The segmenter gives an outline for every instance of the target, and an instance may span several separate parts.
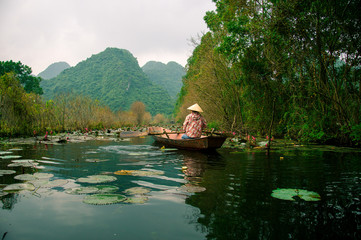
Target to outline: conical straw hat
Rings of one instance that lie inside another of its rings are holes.
[[[200,106],[196,103],[196,104],[193,105],[187,108],[189,110],[199,112],[203,112],[203,111]]]

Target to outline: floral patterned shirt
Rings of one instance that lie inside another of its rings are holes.
[[[200,138],[202,133],[202,129],[206,127],[207,126],[206,122],[204,118],[200,113],[194,111],[188,115],[187,116],[183,124],[183,129],[188,137],[195,138]]]

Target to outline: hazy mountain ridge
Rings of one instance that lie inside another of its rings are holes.
[[[174,106],[170,97],[166,91],[157,85],[151,82],[139,66],[137,60],[128,50],[113,48],[107,48],[106,50],[98,54],[93,55],[89,58],[79,63],[75,67],[71,67],[61,72],[57,77],[42,81],[41,85],[44,91],[44,96],[48,99],[53,98],[57,93],[66,92],[78,93],[89,96],[94,99],[98,99],[102,103],[108,105],[113,111],[120,110],[128,110],[131,104],[136,101],[142,101],[146,106],[148,111],[153,115],[158,113],[171,114]]]
[[[68,63],[64,62],[57,62],[50,65],[43,71],[36,76],[43,78],[44,79],[49,79],[53,78],[57,76],[64,70],[71,67]]]
[[[180,91],[182,86],[182,78],[186,73],[184,67],[179,64],[175,62],[170,62],[166,64],[159,62],[154,61],[150,61],[145,64],[142,68],[143,72],[147,74],[150,80],[160,86],[166,89],[168,93],[172,99],[176,99],[177,95]]]

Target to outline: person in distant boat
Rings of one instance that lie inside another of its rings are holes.
[[[183,124],[183,129],[186,133],[182,135],[182,139],[187,139],[200,138],[202,133],[202,130],[207,127],[207,125],[206,121],[202,115],[200,113],[204,111],[200,107],[197,103],[193,105],[187,108],[187,109],[192,111],[191,113],[187,115]]]

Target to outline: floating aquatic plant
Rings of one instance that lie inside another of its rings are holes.
[[[13,170],[12,170],[0,170],[0,176],[11,174],[13,174],[17,172]]]
[[[7,165],[9,166],[7,167],[20,167],[18,166],[25,167],[38,167],[36,166],[40,163],[33,161],[35,160],[26,159],[28,160],[12,160],[12,163]]]
[[[198,192],[202,192],[206,190],[206,188],[200,186],[188,184],[184,185],[177,189],[184,192],[194,193]]]
[[[96,205],[105,205],[118,203],[123,202],[127,199],[125,196],[118,194],[95,194],[93,195],[87,195],[83,200],[84,203]]]
[[[89,194],[98,193],[96,194],[105,193],[111,193],[117,191],[119,188],[115,186],[105,185],[104,186],[100,186],[82,187],[70,188],[65,190],[65,193],[72,194]]]
[[[149,176],[160,175],[164,174],[164,171],[156,170],[120,170],[115,172],[114,173],[114,174],[119,175],[125,175],[142,176]]]
[[[32,184],[37,188],[50,188],[59,187],[64,185],[68,183],[68,180],[64,179],[49,180],[43,179],[36,179],[38,180],[33,180],[28,182]]]
[[[20,174],[22,175],[18,175],[13,178],[19,180],[23,181],[27,181],[34,180],[38,179],[33,175],[31,174]]]
[[[16,192],[24,190],[32,191],[35,190],[35,186],[33,184],[29,183],[18,183],[14,184],[11,184],[7,186],[2,190],[5,192]]]
[[[134,196],[129,197],[123,202],[127,203],[138,204],[143,204],[148,201],[148,197],[140,195],[141,196],[136,195]]]
[[[15,176],[14,179],[25,181],[37,180],[42,179],[48,179],[54,176],[53,174],[45,173],[35,173],[33,174],[23,174]]]
[[[77,179],[77,182],[90,183],[103,183],[115,181],[117,180],[117,178],[113,176],[103,175],[93,175],[83,178],[81,178]]]
[[[179,149],[175,148],[164,148],[166,147],[163,148],[162,146],[161,151],[176,151]]]
[[[0,198],[4,196],[10,194],[7,192],[0,191]]]
[[[150,192],[150,189],[142,187],[134,187],[124,190],[124,193],[131,195],[133,195],[146,194]]]
[[[110,160],[107,159],[87,159],[84,161],[89,162],[93,162],[91,163],[100,162],[105,162]]]
[[[87,194],[96,193],[98,192],[98,188],[94,187],[78,187],[74,188],[70,188],[65,190],[65,193],[70,194],[80,195],[81,194]]]
[[[15,159],[20,158],[23,156],[15,155],[8,155],[4,156],[0,156],[0,158],[5,159]]]
[[[295,197],[298,197],[306,201],[320,201],[321,199],[320,195],[318,193],[306,190],[300,189],[275,189],[277,190],[273,190],[271,196],[275,198],[277,198],[283,200],[295,201]]]
[[[0,155],[12,154],[12,152],[8,151],[0,151]]]

